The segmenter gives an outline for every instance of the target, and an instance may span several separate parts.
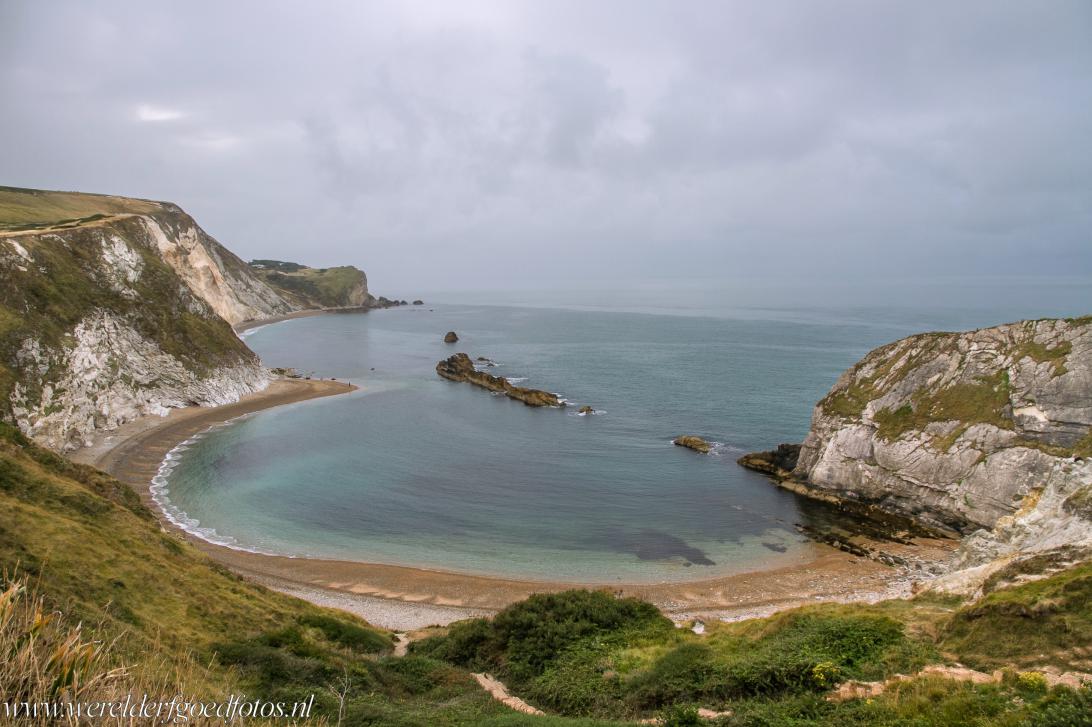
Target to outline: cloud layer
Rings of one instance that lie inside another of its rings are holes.
[[[0,131],[8,142],[0,161],[0,184],[105,192],[174,200],[242,256],[290,258],[317,265],[360,264],[383,291],[611,283],[650,278],[728,278],[759,273],[837,278],[881,274],[1092,272],[1092,6],[1085,2],[791,3],[543,2],[376,3],[6,3],[0,11],[0,88],[6,101]]]

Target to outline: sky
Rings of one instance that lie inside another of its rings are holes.
[[[785,279],[844,281],[902,276],[1092,275],[1092,4],[1086,0],[919,2],[654,2],[649,0],[508,2],[47,2],[0,0],[0,184],[116,194],[173,201],[191,213],[203,228],[242,257],[290,259],[315,266],[354,264],[367,270],[373,291],[407,297],[418,291],[580,287]]]

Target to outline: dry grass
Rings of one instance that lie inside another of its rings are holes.
[[[125,635],[109,640],[96,638],[107,629],[97,627],[88,629],[81,623],[72,623],[60,612],[47,610],[45,600],[26,576],[12,577],[5,574],[0,582],[0,697],[11,709],[18,705],[39,705],[38,712],[14,717],[0,704],[0,723],[8,720],[30,726],[88,724],[88,717],[81,719],[62,708],[61,713],[44,711],[40,705],[63,705],[96,702],[121,703],[130,695],[135,705],[146,696],[149,702],[209,702],[209,696],[199,697],[195,694],[203,689],[202,666],[188,653],[167,661],[129,665],[119,663],[119,654],[115,646]],[[95,725],[143,725],[147,720],[131,717],[95,718]],[[221,720],[198,717],[187,717],[186,723],[193,725],[221,724]],[[316,720],[307,724],[326,724],[325,720]],[[282,719],[279,724],[297,724]]]

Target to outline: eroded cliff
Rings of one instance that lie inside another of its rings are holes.
[[[249,271],[248,266],[201,230],[191,218],[174,205],[115,197],[0,188],[0,386],[6,417],[39,442],[60,451],[82,447],[95,430],[109,429],[139,416],[189,404],[213,405],[231,401],[265,386],[269,377],[258,359],[236,336],[229,323],[291,312],[292,306]]]
[[[913,336],[876,349],[844,374],[814,410],[810,429],[791,472],[770,468],[793,489],[827,499],[876,507],[964,537],[957,564],[965,569],[1036,552],[1066,548],[1072,554],[1092,549],[1092,442],[1092,318],[1027,321],[962,333],[932,333]]]

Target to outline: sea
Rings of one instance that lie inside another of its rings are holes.
[[[294,319],[253,329],[241,334],[268,366],[292,367],[305,376],[344,379],[359,387],[354,393],[278,407],[218,425],[177,446],[163,463],[152,490],[169,517],[200,537],[238,549],[300,557],[357,561],[508,578],[593,584],[684,582],[771,568],[808,559],[815,552],[797,525],[832,524],[844,516],[773,486],[768,479],[735,464],[741,454],[805,438],[814,406],[843,371],[874,347],[920,331],[968,329],[1027,318],[1092,314],[1092,281],[1086,278],[929,280],[916,285],[844,285],[837,290],[803,286],[658,284],[626,289],[436,292],[423,305]],[[557,392],[569,406],[537,409],[436,375],[435,364],[456,351],[493,361],[488,371],[523,386]],[[699,435],[714,445],[708,456],[672,445],[673,437]],[[443,343],[446,331],[458,332],[458,344]]]

